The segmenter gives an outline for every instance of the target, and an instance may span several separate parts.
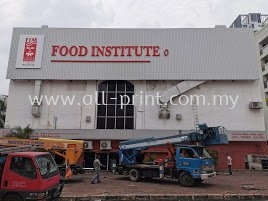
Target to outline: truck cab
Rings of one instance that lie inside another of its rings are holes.
[[[46,152],[15,152],[0,156],[1,158],[0,163],[1,161],[0,176],[1,181],[0,190],[0,201],[15,201],[38,200],[52,200],[60,196],[63,187],[63,183],[60,182],[60,175],[59,170],[55,162],[50,153]]]
[[[193,146],[187,145],[189,146],[178,146],[176,150],[176,169],[178,170],[178,174],[179,180],[184,186],[191,186],[195,184],[193,183],[199,183],[203,181],[204,180],[212,178],[216,176],[215,167],[214,162],[212,158],[203,146]],[[185,183],[186,179],[188,182],[188,184]]]

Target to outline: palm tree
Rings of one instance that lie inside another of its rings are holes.
[[[0,128],[4,128],[4,125],[6,113],[6,105],[5,101],[0,99]]]
[[[11,128],[11,135],[10,133],[9,137],[15,137],[21,139],[29,139],[31,134],[33,131],[32,127],[31,129],[29,124],[28,126],[27,124],[27,127],[23,128],[21,128],[21,126],[13,128],[12,130]]]

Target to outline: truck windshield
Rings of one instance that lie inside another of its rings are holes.
[[[193,148],[201,158],[212,158],[209,153],[208,153],[204,147],[193,147]]]
[[[44,178],[49,178],[53,176],[59,172],[58,169],[58,168],[54,160],[51,155],[47,154],[48,155],[42,155],[35,157],[36,162],[40,171],[41,176]]]

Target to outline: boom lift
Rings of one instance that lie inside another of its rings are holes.
[[[196,183],[201,183],[203,180],[215,177],[216,174],[213,160],[203,145],[227,144],[229,143],[223,127],[209,127],[205,124],[199,124],[199,131],[193,132],[188,134],[157,138],[151,138],[131,140],[120,142],[119,147],[119,164],[118,173],[129,175],[130,180],[134,181],[138,181],[140,177],[147,178],[161,178],[178,179],[182,186],[192,186]],[[143,154],[143,150],[156,146],[168,145],[169,154],[167,158],[158,161],[154,164],[147,164],[140,160]],[[191,142],[196,142],[202,145],[182,145],[178,143],[189,143]],[[184,155],[181,155],[186,152],[188,156]]]
[[[51,152],[55,157],[54,157],[58,165],[58,167],[61,173],[61,176],[66,178],[66,180],[70,178],[72,174],[80,173],[80,174],[84,173],[82,164],[84,151],[84,140],[68,140],[64,139],[44,138],[40,138],[37,140],[24,139],[10,138],[2,138],[0,141],[0,146],[11,147],[19,147],[29,145],[27,146],[32,146],[32,149],[37,150],[43,150]]]

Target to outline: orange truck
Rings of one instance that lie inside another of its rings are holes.
[[[30,150],[32,147],[23,146],[25,147],[1,148],[0,149],[0,201],[18,201],[49,200],[53,200],[59,197],[63,188],[64,183],[60,181],[60,172],[52,156],[49,152],[34,152]]]
[[[82,165],[84,154],[84,140],[68,140],[64,139],[44,138],[40,138],[37,140],[26,139],[8,138],[0,138],[0,146],[7,147],[13,147],[32,146],[32,149],[42,151],[48,151],[53,155],[56,162],[60,171],[62,177],[69,179],[73,175],[85,173]]]

